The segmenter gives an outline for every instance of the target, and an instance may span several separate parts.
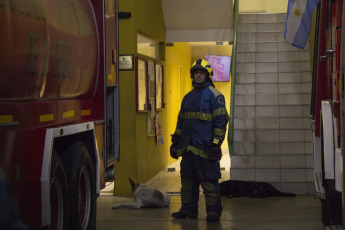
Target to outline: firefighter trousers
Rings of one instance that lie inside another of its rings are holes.
[[[197,216],[198,214],[199,188],[200,184],[203,189],[203,194],[205,195],[206,205],[206,212],[209,213],[213,212],[218,214],[220,217],[222,210],[221,198],[220,191],[220,186],[218,180],[221,176],[220,167],[219,161],[215,161],[202,158],[192,153],[183,153],[182,159],[180,164],[181,184],[181,198],[182,206],[180,210],[181,211],[191,216]]]

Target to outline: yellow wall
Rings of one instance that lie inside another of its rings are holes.
[[[287,11],[288,0],[266,0],[266,13],[286,13]]]
[[[242,13],[286,13],[288,0],[239,0],[239,12]]]
[[[180,108],[180,104],[183,96],[180,96],[180,90],[183,95],[190,91],[192,88],[191,84],[191,80],[189,72],[191,64],[191,46],[187,43],[174,43],[174,46],[166,46],[166,82],[165,86],[166,98],[166,110],[168,115],[167,126],[169,137],[167,140],[167,146],[171,147],[170,146],[170,134],[174,133],[176,126],[178,113]],[[170,157],[169,157],[168,164],[176,161]],[[180,72],[182,76],[180,78]]]
[[[151,178],[166,167],[168,159],[167,150],[167,144],[159,146],[156,145],[155,137],[147,137],[146,125],[147,113],[136,113],[136,94],[135,71],[119,71],[120,122],[120,161],[115,164],[115,186],[114,193],[117,195],[127,195],[132,193],[128,179],[129,177],[136,182],[145,182]],[[137,33],[139,32],[150,38],[160,42],[165,42],[165,28],[164,21],[161,9],[161,0],[142,1],[132,0],[119,0],[119,11],[131,12],[131,18],[123,19],[119,19],[119,54],[133,54],[137,57]],[[164,137],[167,137],[167,119],[166,110],[161,111],[161,120]]]

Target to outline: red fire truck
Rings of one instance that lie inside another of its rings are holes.
[[[318,8],[317,17],[314,56],[313,87],[313,91],[311,113],[312,117],[315,122],[314,135],[314,172],[316,195],[321,200],[322,208],[322,221],[325,226],[338,226],[342,225],[343,219],[342,197],[344,192],[344,188],[342,184],[344,173],[342,169],[343,161],[342,153],[344,153],[344,142],[343,133],[345,133],[344,116],[344,72],[345,64],[344,60],[345,56],[345,41],[344,30],[342,30],[344,9],[342,0],[322,0]]]
[[[0,165],[9,183],[17,201],[20,219],[28,226],[35,228],[58,229],[95,229],[96,215],[96,199],[106,181],[114,177],[113,165],[119,158],[119,138],[118,69],[117,65],[118,51],[117,0],[0,0]]]

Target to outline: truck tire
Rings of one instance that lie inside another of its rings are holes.
[[[83,230],[91,230],[95,229],[96,213],[96,205],[95,182],[95,178],[91,161],[88,151],[84,143],[80,142],[75,142],[64,154],[63,161],[66,169],[67,175],[67,179],[69,188],[69,192],[70,222],[70,229]]]
[[[64,168],[61,160],[57,152],[53,151],[51,162],[50,181],[50,197],[51,215],[51,219],[50,230],[64,230],[68,229],[69,219],[68,195],[68,190],[66,177]]]
[[[322,221],[325,226],[331,225],[332,226],[341,225],[342,223],[342,206],[341,204],[342,200],[341,193],[336,191],[335,189],[335,185],[334,180],[326,180],[325,193],[325,199],[322,203]]]

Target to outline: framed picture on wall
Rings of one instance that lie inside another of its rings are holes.
[[[133,70],[134,68],[133,57],[134,55],[132,54],[130,55],[119,55],[119,70]]]
[[[148,84],[149,100],[155,100],[155,63],[153,61],[149,60],[147,61],[148,69]]]
[[[148,89],[148,73],[147,62],[144,60],[138,57],[136,57],[136,102],[137,112],[149,112],[151,109],[149,104]]]
[[[155,101],[156,101],[155,105],[156,109],[156,111],[159,111],[165,108],[164,97],[164,68],[163,64],[157,63],[155,65],[155,80],[156,96]]]
[[[151,111],[147,113],[147,136],[153,137],[154,135],[155,137],[155,117],[154,104],[154,100],[151,101],[152,108]]]

